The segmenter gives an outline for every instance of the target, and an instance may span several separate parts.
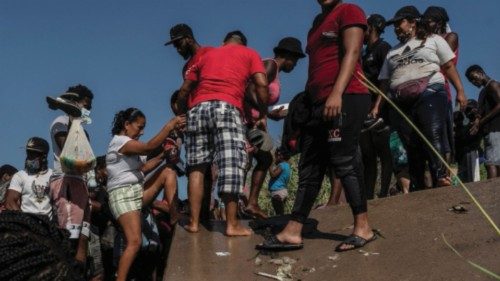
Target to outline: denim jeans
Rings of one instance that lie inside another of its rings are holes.
[[[418,100],[409,108],[407,112],[410,118],[443,158],[445,158],[445,153],[449,151],[448,129],[447,124],[449,116],[449,108],[446,91],[443,84],[433,84],[428,87],[420,96]],[[409,167],[412,184],[416,189],[421,189],[425,187],[424,176],[427,161],[433,182],[434,188],[438,179],[446,177],[447,173],[445,166],[426,144],[422,141],[419,135],[413,130],[411,130],[407,142]]]

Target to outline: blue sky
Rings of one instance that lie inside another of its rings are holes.
[[[272,49],[283,36],[295,36],[305,44],[306,34],[320,8],[315,0],[204,0],[124,1],[70,0],[48,1],[1,0],[0,6],[0,112],[2,131],[0,135],[0,165],[7,163],[23,168],[25,141],[33,135],[49,139],[48,127],[58,113],[47,108],[45,101],[47,95],[55,96],[63,92],[68,86],[80,83],[87,85],[95,94],[92,114],[93,124],[87,127],[95,153],[99,155],[105,153],[110,137],[110,128],[114,112],[132,106],[142,109],[147,117],[147,127],[143,139],[148,140],[172,116],[168,103],[170,94],[181,85],[181,69],[184,62],[172,47],[162,46],[168,38],[169,27],[182,22],[191,26],[198,41],[204,45],[218,46],[227,32],[238,28],[248,36],[249,46],[257,50],[263,58],[272,57]],[[481,64],[492,78],[500,79],[500,57],[498,50],[500,43],[500,19],[497,14],[500,8],[500,2],[495,0],[438,0],[430,1],[362,0],[352,2],[361,6],[366,14],[379,13],[389,19],[401,6],[414,4],[422,13],[428,5],[444,6],[449,12],[451,28],[460,35],[460,54],[458,68],[462,78],[466,67],[474,63]],[[281,75],[282,93],[280,103],[286,102],[303,89],[307,78],[307,58],[300,61],[293,73]],[[470,97],[477,97],[478,90],[464,80],[466,94]],[[269,121],[272,135],[278,137],[281,131],[281,123]],[[392,28],[388,28],[384,36],[391,45],[396,43]]]

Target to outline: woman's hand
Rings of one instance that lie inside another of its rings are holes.
[[[329,121],[331,120],[338,115],[341,114],[342,104],[342,96],[343,95],[339,94],[332,93],[327,99],[325,103],[323,114],[323,117],[325,121]]]
[[[457,94],[456,99],[456,103],[459,104],[461,112],[462,111],[464,111],[466,107],[468,102],[465,94],[463,90],[462,91],[458,91]]]
[[[178,130],[182,131],[185,128],[186,124],[186,115],[184,114],[182,115],[180,115],[173,118],[169,121],[168,126],[170,130]]]

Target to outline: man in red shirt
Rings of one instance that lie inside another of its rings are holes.
[[[260,105],[261,123],[265,128],[266,122],[268,91],[265,70],[260,57],[256,51],[246,47],[246,37],[239,31],[234,31],[227,34],[222,47],[215,48],[201,57],[199,61],[194,63],[188,72],[179,93],[179,102],[181,109],[187,100],[188,116],[188,122],[186,130],[186,145],[187,155],[189,200],[191,208],[190,223],[184,228],[191,232],[199,232],[199,218],[204,178],[210,163],[215,162],[218,168],[218,191],[225,204],[227,221],[226,236],[244,236],[252,234],[250,230],[240,225],[237,219],[238,201],[238,195],[242,193],[247,156],[245,150],[245,136],[242,118],[244,94],[249,78],[255,85]]]
[[[182,70],[182,75],[184,79],[192,66],[209,50],[214,48],[210,46],[202,46],[198,43],[194,37],[192,30],[187,24],[181,23],[174,26],[170,29],[170,41],[166,42],[165,45],[166,46],[173,44],[174,47],[181,56],[186,60],[187,60]]]
[[[181,23],[174,26],[170,29],[170,40],[164,44],[165,46],[172,45],[183,58],[187,60],[182,70],[182,77],[185,79],[191,68],[205,53],[213,49],[211,46],[201,46],[196,40],[193,34],[191,27],[183,23]],[[204,183],[205,184],[201,210],[201,221],[207,221],[210,217],[210,203],[213,189],[212,188],[213,182],[211,173],[206,173]],[[177,185],[177,181],[171,183]]]
[[[309,32],[306,50],[309,56],[309,71],[306,89],[310,112],[310,121],[301,128],[301,158],[299,162],[299,184],[290,221],[282,232],[269,238],[257,247],[258,249],[273,250],[299,249],[303,247],[301,231],[318,194],[327,166],[332,167],[342,183],[354,217],[354,226],[353,233],[346,240],[336,247],[336,251],[346,251],[361,247],[376,238],[368,224],[366,197],[363,190],[364,183],[358,145],[358,139],[364,120],[369,112],[371,99],[368,91],[354,75],[362,69],[360,58],[366,24],[366,16],[360,8],[353,4],[344,4],[338,0],[318,0],[323,11],[315,19]]]

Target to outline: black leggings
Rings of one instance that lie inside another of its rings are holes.
[[[366,197],[363,188],[364,184],[362,166],[358,143],[358,138],[364,120],[369,110],[371,100],[369,95],[359,94],[344,94],[342,98],[342,107],[343,117],[341,126],[332,126],[339,121],[324,123],[318,127],[303,129],[300,138],[301,155],[299,162],[299,182],[295,201],[291,216],[292,220],[302,223],[307,219],[318,194],[325,174],[326,169],[329,165],[334,169],[336,176],[340,178],[353,214],[357,215],[367,211]]]
[[[378,130],[371,130],[361,133],[359,142],[360,144],[364,169],[365,191],[368,199],[374,199],[374,192],[377,176],[377,158],[380,158],[381,168],[381,184],[380,197],[386,197],[387,195],[391,180],[393,168],[392,167],[392,156],[389,144],[390,134],[391,134],[390,129],[386,126],[385,128]]]

